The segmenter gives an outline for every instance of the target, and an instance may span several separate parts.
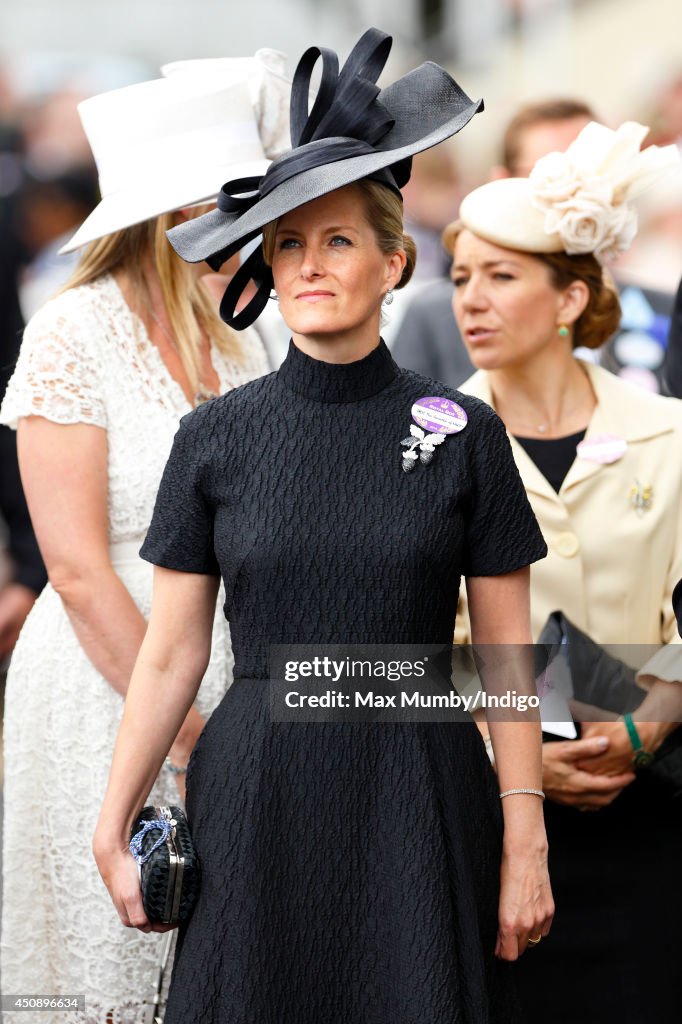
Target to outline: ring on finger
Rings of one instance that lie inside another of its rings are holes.
[[[541,941],[542,939],[542,935],[537,936],[539,937],[533,938],[529,938],[528,941],[528,945],[534,946],[538,945]]]

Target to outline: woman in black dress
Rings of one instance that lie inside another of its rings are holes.
[[[328,165],[301,168],[283,183],[299,200],[265,221],[265,254],[293,340],[282,369],[186,416],[177,435],[142,554],[157,566],[151,625],[133,677],[95,844],[97,862],[124,924],[147,929],[135,864],[127,851],[128,832],[204,671],[211,614],[222,575],[236,661],[234,683],[197,742],[188,771],[187,810],[202,866],[202,887],[192,918],[181,930],[166,1018],[168,1024],[417,1024],[508,1024],[516,1018],[511,961],[548,932],[553,912],[541,811],[539,724],[490,724],[500,772],[496,780],[475,723],[281,722],[270,717],[268,655],[271,644],[450,644],[461,575],[466,576],[478,642],[528,641],[528,564],[546,553],[499,421],[483,404],[396,366],[379,335],[382,298],[409,279],[415,254],[404,234],[395,171],[404,182],[407,168],[362,142],[365,152]],[[390,121],[364,75],[379,73],[370,53],[387,53],[386,36],[369,33],[356,48],[338,80],[368,94],[369,113]],[[424,66],[438,86],[410,83],[452,133],[464,123],[462,94],[439,68]],[[445,428],[427,435],[410,420],[414,404],[425,397],[438,398]],[[248,231],[221,223],[222,209],[203,223],[222,254]],[[315,173],[330,169],[339,187],[315,192]],[[420,457],[407,458],[406,433],[419,445]],[[242,215],[252,225],[259,198]]]

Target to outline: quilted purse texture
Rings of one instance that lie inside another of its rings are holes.
[[[189,919],[199,892],[200,878],[200,867],[185,814],[179,807],[145,806],[131,829],[131,852],[138,863],[144,909],[151,922],[179,924]]]

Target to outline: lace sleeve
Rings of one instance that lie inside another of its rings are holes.
[[[97,324],[88,322],[87,310],[65,311],[63,299],[68,299],[69,292],[42,308],[26,327],[16,367],[8,386],[0,412],[0,422],[15,429],[19,418],[32,415],[42,416],[59,424],[84,423],[106,428],[106,414],[101,385],[103,367],[97,356],[96,343]]]

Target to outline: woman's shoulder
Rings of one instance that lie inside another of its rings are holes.
[[[104,381],[110,377],[106,354],[112,350],[111,340],[100,314],[93,312],[93,296],[102,290],[88,284],[62,292],[51,299],[35,313],[25,329],[16,366],[6,391],[2,407],[2,421],[13,428],[22,417],[37,415],[61,424],[86,423],[105,428],[107,421]]]
[[[417,397],[436,397],[449,399],[465,411],[469,420],[481,425],[487,425],[494,429],[497,424],[501,422],[497,414],[485,398],[485,394],[478,394],[476,389],[471,389],[467,386],[478,374],[471,378],[459,388],[454,388],[435,379],[411,370],[403,369],[402,374],[403,381]]]
[[[205,434],[213,425],[242,421],[244,416],[249,416],[261,406],[263,400],[271,390],[277,373],[274,371],[244,383],[217,397],[200,405],[182,417],[181,422],[185,431]]]
[[[584,364],[599,403],[605,415],[617,430],[628,440],[642,440],[661,433],[682,432],[682,400],[648,391],[637,384],[619,377],[602,367],[589,364]]]
[[[102,324],[102,314],[110,307],[115,295],[116,284],[109,274],[95,281],[66,289],[51,298],[35,312],[28,323],[24,333],[25,340],[29,342],[45,336],[63,336],[65,340],[79,336],[92,339],[95,324]],[[98,332],[94,330],[95,338]]]

